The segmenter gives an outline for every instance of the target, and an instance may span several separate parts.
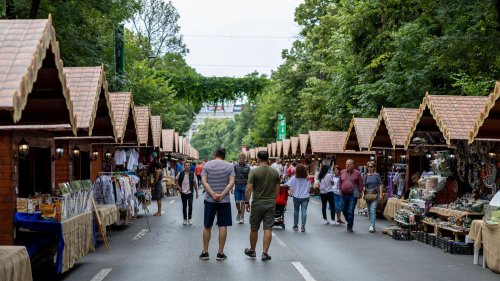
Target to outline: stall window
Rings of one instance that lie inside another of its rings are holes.
[[[30,147],[28,155],[25,159],[19,159],[18,186],[19,197],[26,198],[35,194],[35,192],[40,193],[50,193],[52,183],[51,179],[52,171],[51,149],[49,148]]]

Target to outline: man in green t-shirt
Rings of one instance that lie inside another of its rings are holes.
[[[256,257],[255,249],[258,238],[258,232],[261,222],[263,223],[264,234],[262,260],[264,261],[271,260],[271,256],[267,254],[272,238],[272,229],[274,222],[274,217],[276,202],[276,197],[278,196],[280,188],[280,180],[278,172],[268,165],[269,156],[267,151],[260,151],[257,155],[259,166],[250,172],[246,189],[246,199],[249,200],[253,193],[252,204],[248,201],[245,202],[247,212],[250,212],[250,224],[251,228],[250,237],[250,248],[245,249],[245,254],[252,258]]]

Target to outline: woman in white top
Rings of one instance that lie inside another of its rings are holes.
[[[296,174],[285,184],[290,188],[290,192],[293,196],[294,210],[294,225],[292,229],[295,231],[298,231],[298,226],[299,210],[301,213],[301,223],[302,221],[301,231],[305,233],[305,227],[307,216],[307,209],[309,201],[309,195],[311,184],[307,178],[308,174],[307,169],[304,165],[300,164],[296,166]]]
[[[319,186],[320,195],[322,204],[322,213],[324,221],[326,225],[330,224],[327,218],[326,210],[327,208],[327,203],[330,207],[331,223],[335,225],[339,224],[335,219],[335,214],[334,193],[333,186],[335,185],[335,181],[333,175],[329,173],[329,165],[323,165],[320,171],[318,176]],[[337,183],[338,185],[338,180]]]

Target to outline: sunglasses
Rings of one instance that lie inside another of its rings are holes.
[[[373,168],[375,166],[368,166],[368,168]]]

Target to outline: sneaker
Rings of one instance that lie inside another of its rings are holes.
[[[337,220],[337,222],[341,225],[345,224],[345,222],[341,220]]]
[[[188,221],[186,219],[183,221],[183,225],[187,225]]]
[[[375,229],[373,225],[372,224],[369,228],[369,232],[372,233],[376,232],[375,231]]]
[[[240,220],[240,215],[238,214],[236,218],[236,221],[239,222]]]
[[[305,226],[302,226],[301,228],[301,232],[305,232],[306,230],[305,231]]]
[[[348,226],[347,229],[347,230],[349,233],[353,233],[353,227],[352,226]]]
[[[216,259],[216,260],[220,261],[228,259],[227,258],[227,256],[223,253],[218,253]]]
[[[298,231],[298,226],[294,226],[291,228],[295,231]]]
[[[242,217],[239,222],[239,224],[244,224],[244,220],[243,217]]]
[[[330,224],[335,225],[339,225],[340,223],[334,220],[332,220]]]
[[[194,224],[193,223],[191,219],[188,219],[187,223],[190,225]]]
[[[200,256],[198,257],[202,260],[209,260],[209,256],[208,252],[202,252]]]
[[[252,258],[256,258],[256,252],[248,248],[247,247],[244,251],[244,252],[248,257]]]
[[[271,256],[266,253],[262,253],[262,261],[267,261],[271,260]]]
[[[331,223],[326,219],[325,218],[324,223],[325,225],[329,225]]]

